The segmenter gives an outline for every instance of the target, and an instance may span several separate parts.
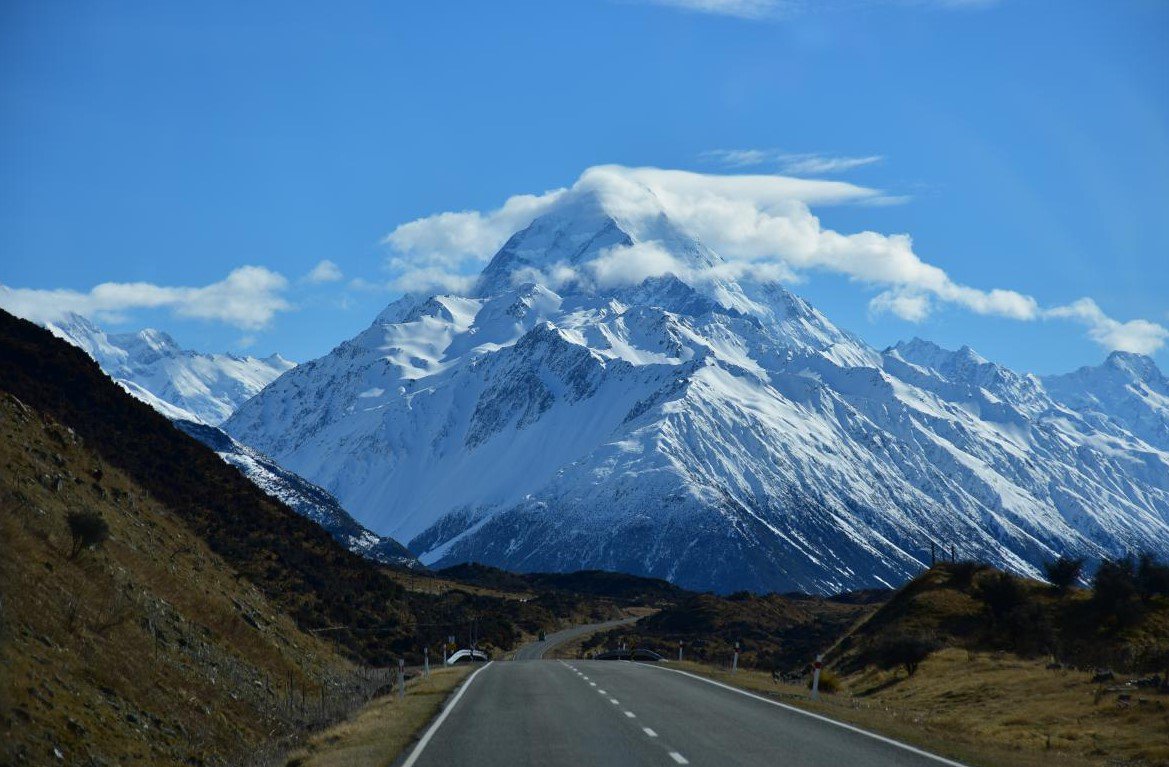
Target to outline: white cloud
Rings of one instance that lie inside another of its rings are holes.
[[[883,155],[851,156],[830,155],[818,153],[791,153],[773,149],[718,149],[702,153],[702,158],[730,168],[742,168],[769,165],[776,167],[781,173],[799,175],[819,175],[842,172],[884,161]]]
[[[1122,322],[1107,316],[1091,298],[1082,298],[1070,304],[1050,309],[1044,313],[1044,317],[1069,319],[1088,326],[1088,337],[1105,349],[1146,354],[1151,354],[1162,348],[1169,337],[1169,329],[1148,320],[1139,319]]]
[[[341,281],[343,278],[342,270],[333,262],[327,259],[321,261],[311,270],[307,273],[303,279],[306,283],[316,284]]]
[[[790,0],[645,0],[650,3],[695,12],[729,16],[747,19],[760,19],[774,17],[786,11],[795,9],[799,4]]]
[[[659,243],[650,241],[635,243],[629,246],[619,246],[606,249],[599,257],[587,264],[587,268],[596,284],[602,288],[636,284],[648,278],[670,274],[681,275],[687,268]]]
[[[893,290],[888,290],[879,294],[869,302],[870,312],[875,315],[889,313],[902,319],[912,322],[920,322],[928,318],[932,310],[932,302],[927,294]]]
[[[870,232],[842,233],[823,227],[812,207],[842,203],[869,204],[887,199],[880,191],[844,182],[760,174],[715,175],[663,169],[598,166],[587,169],[569,189],[511,198],[496,211],[445,213],[417,220],[398,228],[385,239],[394,251],[389,261],[396,288],[465,290],[476,272],[512,233],[527,226],[533,218],[552,209],[565,210],[576,201],[595,198],[633,238],[635,246],[607,250],[585,265],[548,264],[535,273],[517,275],[522,279],[535,279],[555,288],[575,279],[603,287],[629,283],[668,272],[692,281],[721,277],[789,280],[809,272],[830,272],[882,290],[869,304],[873,314],[888,312],[915,322],[923,321],[941,304],[957,306],[977,314],[1031,322],[1046,317],[1072,319],[1089,326],[1089,337],[1108,348],[1155,351],[1166,341],[1166,329],[1142,319],[1123,323],[1107,316],[1090,300],[1045,311],[1033,296],[1002,287],[986,289],[958,283],[944,270],[916,254],[910,235]],[[698,274],[677,262],[661,228],[662,215],[724,258],[725,262]]]
[[[85,292],[64,289],[48,290],[17,288],[0,285],[0,305],[12,313],[34,321],[43,322],[59,320],[72,311],[96,320],[116,321],[132,310],[166,308],[178,316],[223,322],[243,329],[254,330],[267,326],[276,313],[292,307],[281,295],[288,283],[282,275],[262,267],[246,266],[233,270],[224,280],[201,287],[166,287],[143,282],[129,283],[102,283]]]

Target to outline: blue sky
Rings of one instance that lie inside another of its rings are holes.
[[[879,347],[916,334],[954,347],[965,343],[1015,368],[1050,373],[1100,361],[1109,343],[1089,338],[1092,320],[1051,313],[1087,296],[1107,319],[1169,325],[1169,4],[1157,0],[1098,2],[855,0],[780,4],[757,0],[667,2],[447,3],[72,3],[6,2],[0,12],[0,284],[20,292],[22,306],[87,308],[112,330],[162,326],[188,347],[313,358],[361,329],[394,297],[393,248],[382,240],[403,223],[445,211],[492,211],[514,195],[571,186],[588,167],[606,164],[681,169],[703,173],[783,173],[842,181],[900,199],[899,203],[812,206],[824,229],[909,235],[915,255],[963,287],[1016,291],[1039,307],[1026,320],[971,310],[968,303],[934,300],[929,315],[913,321],[873,308],[872,299],[889,288],[830,269],[808,269],[796,288],[835,321]],[[306,277],[324,259],[336,265],[315,280]]]

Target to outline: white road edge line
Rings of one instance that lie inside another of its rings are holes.
[[[967,765],[933,754],[910,745],[806,710],[763,697],[729,685],[681,670],[646,664],[644,667],[680,674],[754,699],[796,713],[822,721],[883,742],[951,767],[967,767]]]
[[[687,759],[679,753],[675,751],[669,752],[669,756],[678,764],[682,764],[684,765],[689,763]]]
[[[474,672],[460,687],[451,700],[438,717],[430,726],[407,758],[400,767],[412,767],[416,762],[438,729],[440,727],[478,675],[491,665],[494,661],[489,662]]]
[[[643,727],[643,730],[648,737],[655,738],[657,737],[657,733],[649,727]]]

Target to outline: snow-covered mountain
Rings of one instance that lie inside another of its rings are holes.
[[[46,323],[46,327],[57,336],[81,348],[97,361],[103,370],[132,394],[154,406],[168,416],[218,425],[241,404],[295,365],[276,354],[263,358],[225,354],[206,354],[183,349],[166,333],[151,329],[125,334],[108,334],[84,317],[71,313],[61,321]]]
[[[879,352],[831,324],[820,312],[776,283],[732,278],[721,257],[672,224],[664,212],[615,210],[595,193],[571,192],[502,247],[468,295],[407,296],[387,307],[368,329],[318,360],[300,365],[241,406],[223,428],[332,492],[365,526],[404,541],[429,565],[475,560],[517,570],[610,569],[663,577],[691,588],[830,591],[900,582],[928,563],[931,543],[1022,572],[1035,573],[1038,562],[1064,552],[1100,556],[1143,547],[1169,553],[1169,448],[1124,423],[1131,410],[1117,404],[1107,421],[1050,394],[1042,380],[995,365],[966,348],[954,352],[917,340]],[[633,254],[648,247],[668,268],[637,274]]]
[[[217,427],[185,420],[173,420],[175,426],[214,450],[228,463],[234,466],[268,494],[278,499],[298,513],[321,526],[339,543],[352,552],[381,563],[412,568],[420,566],[419,561],[395,540],[375,534],[355,521],[329,492],[280,466],[266,456],[238,442]]]
[[[1113,352],[1102,365],[1084,367],[1069,374],[1045,377],[1044,384],[1052,396],[1103,428],[1106,422],[1119,431],[1128,431],[1155,447],[1169,451],[1169,381],[1150,358],[1139,354]]]
[[[168,334],[150,328],[133,334],[108,334],[80,315],[70,314],[64,321],[45,324],[51,332],[86,351],[124,389],[168,417],[178,428],[212,448],[268,494],[279,499],[295,511],[325,528],[339,543],[355,553],[386,564],[414,567],[420,563],[394,539],[376,534],[356,522],[330,493],[283,467],[260,452],[238,442],[216,426],[238,406],[294,365],[276,354],[262,359],[221,354],[205,354],[181,349]]]

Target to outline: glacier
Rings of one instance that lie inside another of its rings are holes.
[[[328,490],[367,528],[403,541],[429,566],[475,561],[521,571],[597,568],[661,577],[692,589],[831,592],[900,583],[928,565],[934,549],[1036,576],[1043,561],[1064,553],[1097,558],[1138,550],[1169,552],[1169,389],[1149,358],[1113,355],[1102,367],[1045,379],[999,366],[965,347],[954,352],[918,339],[876,351],[780,284],[736,271],[661,210],[621,211],[596,193],[573,191],[508,240],[465,294],[407,295],[389,305],[367,329],[320,358],[291,369],[241,405],[222,425],[229,434]],[[632,275],[622,255],[644,246],[665,254],[668,268]]]

